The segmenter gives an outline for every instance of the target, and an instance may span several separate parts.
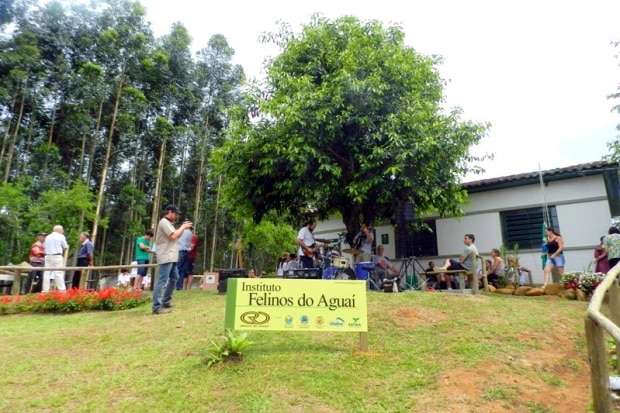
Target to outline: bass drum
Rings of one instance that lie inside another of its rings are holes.
[[[339,280],[354,280],[356,279],[354,271],[350,268],[345,268],[347,269],[338,269],[334,275],[334,279]]]

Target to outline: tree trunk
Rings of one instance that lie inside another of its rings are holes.
[[[100,216],[103,200],[106,181],[109,166],[109,162],[111,153],[113,137],[120,99],[122,92],[124,78],[124,74],[121,74],[117,92],[111,121],[108,135],[106,153],[105,155],[103,168],[99,187],[92,233],[92,237],[95,238],[97,234],[98,227]]]
[[[92,142],[89,151],[89,157],[87,170],[85,180],[86,184],[90,187],[90,180],[93,168],[96,145],[100,129],[102,114],[103,102],[103,98],[99,105],[98,114],[96,123],[96,127],[92,138]]]
[[[25,86],[22,90],[22,97],[18,117],[15,126],[13,135],[8,147],[7,158],[6,162],[4,178],[3,182],[7,183],[10,175],[12,160],[13,155],[16,143],[24,108],[25,100]]]
[[[82,179],[83,178],[85,154],[86,136],[83,136],[82,139],[80,155],[79,167],[77,173],[78,179]]]
[[[2,161],[4,158],[5,152],[8,145],[11,130],[12,124],[12,119],[9,119],[8,122],[6,132],[4,137],[2,141],[2,145],[0,149],[0,165],[2,165]],[[17,102],[17,95],[16,95],[10,107],[10,110],[13,110],[15,105]]]
[[[208,116],[205,123],[205,133],[203,137],[200,155],[200,166],[198,172],[198,177],[195,197],[194,208],[194,220],[193,222],[196,229],[199,223],[200,213],[200,207],[202,194],[204,167],[206,150],[206,146],[208,137],[208,121],[209,123]]]
[[[31,145],[32,139],[33,125],[34,123],[32,118],[32,114],[30,117],[27,135],[26,136],[26,142],[24,150],[24,155],[29,154],[30,152]],[[18,162],[18,166],[17,168],[18,174],[20,174],[24,172],[26,168],[25,167],[27,164],[27,159],[23,159],[25,160],[21,162]]]
[[[344,208],[340,209],[341,214],[347,231],[346,242],[352,247],[353,239],[356,234],[360,231],[362,222],[362,215],[359,207],[355,206],[354,207]]]
[[[155,190],[154,197],[153,207],[151,221],[151,227],[156,231],[158,220],[160,205],[160,200],[161,190],[163,175],[163,169],[165,157],[166,146],[166,142],[167,138],[164,138],[161,146],[160,153]]]
[[[48,133],[47,150],[49,150],[53,140],[53,136],[55,124],[56,112],[56,106],[54,103],[49,131]],[[48,165],[49,159],[49,155],[47,151],[46,152],[44,163],[42,177],[47,177]]]
[[[218,221],[219,203],[221,188],[222,178],[223,177],[219,176],[218,181],[218,189],[216,199],[215,211],[213,228],[212,247],[210,259],[210,271],[213,271],[214,265],[215,251],[217,239],[217,227]]]
[[[100,253],[100,265],[104,265],[105,263],[105,251],[106,247],[107,235],[108,230],[106,226],[103,232]]]
[[[207,270],[207,263],[208,241],[208,224],[207,226],[208,218],[208,212],[206,208],[205,210],[205,220],[204,218],[205,226],[204,232],[203,247],[203,263],[202,261],[203,268],[203,272]]]
[[[125,254],[126,236],[122,236],[122,239],[120,253],[119,264],[123,265],[124,264]]]
[[[182,154],[179,178],[180,176],[180,181],[178,186],[179,190],[179,194],[177,204],[179,208],[183,211],[183,204],[182,206],[183,198],[183,177],[185,169],[186,156],[187,146],[189,142],[189,135],[187,135],[185,141]]]

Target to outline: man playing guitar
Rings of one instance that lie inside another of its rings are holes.
[[[297,244],[299,245],[298,254],[300,258],[302,268],[314,268],[314,258],[318,249],[316,243],[317,242],[326,242],[326,240],[318,239],[314,239],[313,232],[316,227],[316,222],[312,219],[305,223],[304,227],[300,229],[297,238]]]

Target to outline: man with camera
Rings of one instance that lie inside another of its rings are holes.
[[[169,205],[165,208],[166,213],[159,223],[157,228],[155,240],[157,261],[159,265],[159,277],[156,282],[153,294],[153,305],[152,310],[153,314],[162,314],[170,311],[172,296],[178,277],[177,263],[179,258],[179,251],[178,240],[186,229],[191,228],[193,224],[189,221],[185,221],[177,230],[174,225],[178,217],[179,211],[174,205]]]

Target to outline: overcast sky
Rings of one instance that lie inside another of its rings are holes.
[[[537,170],[539,162],[544,169],[598,160],[606,153],[606,144],[616,133],[615,125],[620,123],[620,115],[611,111],[613,102],[606,98],[620,84],[620,72],[611,41],[620,39],[620,1],[395,1],[337,0],[290,1],[269,0],[257,1],[142,0],[156,35],[166,34],[173,22],[181,21],[193,36],[193,47],[197,50],[205,45],[212,34],[222,33],[236,51],[236,61],[242,65],[249,77],[262,77],[264,59],[278,51],[259,43],[259,33],[275,30],[277,20],[289,21],[296,30],[316,12],[328,17],[354,15],[362,19],[375,19],[388,23],[398,23],[404,28],[407,44],[422,53],[443,55],[444,60],[439,72],[449,82],[446,90],[446,107],[462,107],[464,118],[491,123],[490,132],[475,152],[492,152],[496,158],[484,163],[487,177]]]

